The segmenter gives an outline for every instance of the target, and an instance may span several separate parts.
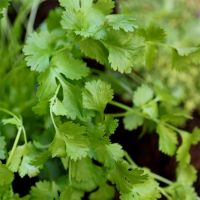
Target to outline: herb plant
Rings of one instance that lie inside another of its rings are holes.
[[[200,53],[199,47],[179,48],[168,43],[164,29],[152,21],[148,26],[142,25],[129,14],[112,14],[116,3],[111,0],[59,0],[59,6],[50,12],[47,18],[35,29],[34,23],[37,11],[41,1],[17,0],[1,0],[0,5],[1,20],[0,33],[0,56],[1,60],[0,69],[0,107],[2,122],[0,129],[0,199],[5,200],[16,199],[37,200],[42,199],[51,200],[74,200],[85,199],[96,200],[100,199],[111,200],[118,197],[122,200],[155,200],[164,197],[170,200],[195,200],[199,199],[192,185],[197,178],[195,169],[191,164],[190,147],[200,142],[200,130],[196,127],[191,134],[180,127],[189,118],[191,113],[183,108],[179,96],[172,93],[165,85],[155,84],[152,80],[140,77],[134,70],[140,70],[141,74],[147,74],[149,69],[158,62],[159,66],[165,66],[165,62],[161,62],[162,58],[168,59],[167,66],[179,70],[186,65],[193,67],[198,66]],[[130,131],[142,127],[141,136],[149,132],[155,132],[159,138],[159,150],[169,156],[175,156],[177,161],[176,180],[169,180],[154,173],[147,168],[139,166],[132,159],[120,144],[112,142],[111,137],[115,133],[121,118],[125,129]],[[15,192],[12,185],[17,175],[21,177],[38,177],[38,181],[24,197]],[[16,11],[16,16],[13,21],[8,12]]]

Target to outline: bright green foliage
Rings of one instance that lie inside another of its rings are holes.
[[[101,185],[98,189],[98,190],[92,193],[89,197],[90,200],[101,200],[103,199],[108,200],[112,200],[114,198],[115,192],[114,188],[112,186],[105,184],[103,185]]]
[[[6,137],[0,136],[0,159],[5,159],[6,157],[6,147],[5,149],[6,145],[5,138]]]
[[[113,92],[109,84],[103,82],[99,80],[97,81],[86,82],[85,86],[85,90],[83,92],[83,104],[84,108],[95,110],[100,111],[98,112],[103,112],[107,104],[108,103],[112,100],[113,96]]]
[[[138,31],[140,35],[144,37],[146,41],[157,42],[164,42],[166,37],[165,31],[161,28],[155,25],[156,24],[151,24],[150,26],[145,29],[139,29],[139,31]]]
[[[5,185],[8,185],[13,181],[14,177],[12,172],[4,165],[0,163],[0,185],[1,187]]]
[[[58,189],[55,183],[53,182],[43,181],[39,181],[41,182],[36,183],[36,186],[33,186],[31,189],[30,193],[31,197],[30,199],[33,200],[43,199],[46,200],[53,200],[58,198]]]
[[[123,150],[122,150],[120,145],[118,144],[112,143],[114,144],[102,145],[101,145],[95,149],[96,153],[96,158],[99,162],[103,163],[106,167],[113,167],[116,163],[117,161],[121,160],[124,155],[124,154]]]
[[[159,124],[157,128],[157,132],[159,136],[159,148],[161,152],[162,150],[162,152],[172,156],[172,154],[173,156],[176,150],[176,146],[178,142],[176,134],[173,130],[167,127],[162,124]]]
[[[143,117],[140,116],[135,114],[131,114],[133,115],[129,115],[125,117],[124,117],[123,121],[125,129],[126,129],[130,131],[135,129],[142,125],[144,120]]]
[[[109,56],[108,58],[109,62],[111,65],[112,69],[117,70],[122,73],[129,73],[131,72],[133,67],[138,64],[141,60],[140,57],[142,57],[142,51],[143,39],[130,33],[124,33],[121,31],[110,31],[105,39],[104,44],[107,48],[109,52]]]
[[[125,32],[129,32],[130,30],[130,32],[134,31],[137,27],[138,26],[134,25],[134,21],[135,21],[132,16],[127,16],[120,14],[118,15],[109,15],[107,16],[108,24],[113,27],[114,30],[119,30],[121,29],[125,31]]]
[[[1,0],[0,5],[0,20],[3,14],[3,10],[8,7],[9,3],[9,0]]]
[[[83,196],[84,193],[81,191],[74,189],[72,187],[66,186],[68,187],[64,188],[63,192],[61,193],[60,200],[64,200],[68,199],[73,200],[81,200]]]
[[[84,63],[79,60],[77,60],[71,56],[72,55],[62,53],[62,54],[55,55],[52,60],[52,64],[56,67],[56,71],[65,76],[66,76],[66,78],[73,80],[75,79],[76,80],[83,78],[81,77],[86,77],[89,73],[89,69],[87,68],[85,63]],[[77,73],[78,72],[80,73]]]
[[[128,162],[127,164],[124,160],[123,162],[118,162],[114,168],[110,171],[109,178],[112,182],[112,183],[116,184],[117,188],[120,192],[121,194],[126,193],[131,191],[133,187],[133,185],[141,183],[147,180],[148,178],[148,177],[145,173],[144,175],[144,171],[138,168],[129,169]]]
[[[119,194],[121,200],[156,200],[163,196],[170,200],[196,200],[197,196],[192,186],[197,177],[196,169],[191,165],[190,148],[200,141],[200,129],[195,129],[191,134],[180,129],[190,114],[182,108],[186,98],[185,89],[181,83],[171,87],[165,83],[168,68],[173,67],[177,69],[188,69],[193,75],[199,73],[192,68],[199,64],[199,47],[182,48],[181,44],[170,44],[173,39],[166,37],[165,31],[161,28],[163,24],[151,19],[146,20],[146,14],[138,21],[137,14],[129,13],[112,14],[116,3],[112,0],[59,0],[59,6],[54,10],[50,11],[49,15],[36,30],[34,18],[41,1],[14,0],[10,2],[9,13],[14,7],[16,14],[11,24],[10,18],[6,12],[9,1],[1,0],[0,5],[0,15],[4,14],[0,24],[0,55],[1,59],[0,68],[0,110],[2,119],[0,143],[0,200],[35,200],[39,199],[54,200],[80,200],[87,196],[91,200],[112,200]],[[124,128],[130,131],[142,126],[141,137],[146,133],[153,133],[157,132],[160,151],[170,156],[176,155],[177,164],[176,171],[176,179],[172,182],[137,165],[124,150],[122,145],[113,142],[112,135],[116,132],[119,123],[117,117],[123,117]],[[30,178],[37,176],[39,180],[26,196],[21,197],[13,192],[12,184],[14,178],[13,172],[22,178],[26,176]],[[158,20],[168,12],[156,14]],[[166,20],[165,25],[166,31],[170,31]],[[160,67],[165,75],[163,81]],[[179,134],[181,138],[179,147],[178,140]],[[137,4],[144,4],[140,2],[133,1]]]
[[[160,192],[158,188],[158,183],[153,180],[153,179],[149,177],[148,179],[149,180],[142,184],[139,184],[135,185],[131,192],[127,193],[125,193],[120,196],[122,200],[147,200],[145,199],[153,200],[160,199],[161,195],[160,196]]]
[[[140,106],[143,105],[149,101],[153,98],[153,90],[147,85],[143,85],[141,86],[134,92],[133,101],[136,106]]]
[[[53,41],[56,39],[55,34],[47,32],[42,32],[40,33],[34,33],[29,37],[27,41],[27,45],[24,48],[24,53],[27,57],[26,56],[27,65],[31,67],[31,69],[40,72],[44,71],[48,68],[50,61],[50,57],[53,51],[52,46]]]

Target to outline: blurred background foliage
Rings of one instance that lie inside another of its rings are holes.
[[[119,3],[120,6],[119,11],[131,15],[135,18],[137,23],[142,27],[147,27],[153,23],[159,26],[165,30],[167,38],[167,44],[176,48],[185,49],[195,46],[199,46],[200,42],[200,0],[156,0],[152,1],[146,0],[139,1],[131,0],[121,0]],[[195,65],[184,65],[177,69],[172,69],[172,66],[169,53],[164,46],[160,52],[165,51],[159,55],[153,65],[148,68],[142,66],[138,66],[137,72],[143,76],[147,81],[153,83],[155,87],[159,87],[169,89],[170,93],[177,99],[179,105],[183,105],[186,110],[191,113],[195,110],[199,110],[200,102],[200,92],[199,67]]]

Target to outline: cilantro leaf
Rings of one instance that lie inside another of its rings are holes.
[[[61,193],[60,200],[64,200],[68,199],[73,200],[81,200],[84,195],[83,191],[78,190],[73,188],[69,186],[65,187],[64,189]]]
[[[124,161],[119,161],[112,169],[109,174],[109,178],[112,182],[112,183],[116,184],[117,188],[120,193],[126,193],[130,192],[133,188],[135,184],[137,184],[142,183],[146,181],[148,177],[144,172],[142,169],[136,168],[130,169],[128,163],[127,163]]]
[[[140,35],[145,38],[146,41],[157,42],[164,42],[166,38],[166,35],[164,30],[158,26],[154,24],[149,25],[146,29],[139,29],[139,35]]]
[[[159,150],[166,154],[171,156],[174,155],[174,154],[176,150],[176,146],[178,142],[176,134],[172,129],[168,128],[161,123],[159,124],[158,124],[157,128],[157,132],[159,136]]]
[[[89,151],[88,143],[89,144],[88,138],[86,132],[86,127],[82,126],[81,127],[78,123],[74,123],[70,121],[69,121],[67,122],[66,122],[59,127],[59,130],[63,137],[63,139],[66,145],[66,152],[69,157],[73,160],[77,160],[87,156]]]
[[[61,53],[56,55],[55,55],[52,60],[52,64],[57,67],[56,68],[55,70],[61,74],[62,74],[67,78],[73,80],[77,80],[87,76],[89,73],[89,68],[87,68],[85,63],[80,60],[73,58],[71,55],[63,53]]]
[[[115,192],[114,188],[111,186],[107,184],[103,184],[105,185],[101,185],[98,189],[98,190],[90,194],[89,199],[92,200],[102,200],[102,199],[106,200],[110,200],[114,198]]]
[[[21,163],[22,158],[25,153],[25,145],[18,145],[15,150],[12,158],[10,163],[8,164],[8,168],[13,172],[17,172]]]
[[[135,20],[132,16],[130,16],[122,14],[114,15],[114,14],[112,15],[108,15],[106,18],[108,22],[109,25],[115,30],[119,30],[121,29],[125,31],[126,32],[132,32],[138,27],[134,24]]]
[[[133,101],[136,106],[140,106],[143,105],[152,99],[154,94],[152,89],[147,85],[143,84],[142,86],[138,87],[136,91],[134,93],[133,97]]]
[[[138,115],[133,114],[131,115],[125,116],[123,119],[123,121],[125,129],[129,130],[130,131],[131,131],[137,128],[142,125],[144,121],[143,117],[142,117]]]
[[[94,4],[94,8],[100,10],[105,14],[107,14],[111,13],[115,5],[114,1],[112,0],[99,0]]]
[[[0,159],[5,159],[6,157],[6,146],[5,137],[4,136],[0,136]]]
[[[103,42],[103,43],[109,51],[109,55],[108,59],[112,69],[116,71],[117,70],[122,73],[130,73],[134,65],[138,64],[138,62],[141,64],[139,61],[143,60],[143,42],[142,38],[132,34],[126,33],[122,31],[109,31],[106,37]]]
[[[134,185],[133,189],[128,193],[123,193],[120,195],[120,199],[125,200],[144,200],[148,199],[149,200],[153,200],[160,199],[161,195],[160,196],[159,186],[157,182],[152,178],[149,177],[144,183]]]
[[[71,175],[73,179],[73,182],[76,182],[79,186],[83,186],[78,188],[83,188],[90,191],[96,188],[97,186],[102,184],[105,183],[106,179],[105,175],[102,168],[98,166],[93,164],[91,159],[87,158],[83,158],[83,159],[71,162]],[[82,185],[79,185],[80,184]]]
[[[34,149],[32,144],[30,143],[29,143],[25,146],[25,150],[21,163],[19,167],[19,174],[22,178],[23,177],[26,175],[30,176],[28,177],[33,177],[39,174],[39,169],[38,167],[33,165],[32,162],[34,159],[36,155],[36,153]]]
[[[55,183],[53,182],[43,181],[39,181],[41,182],[37,182],[35,187],[34,185],[33,187],[32,187],[30,192],[31,198],[31,200],[36,200],[40,199],[47,200],[53,200],[57,198],[58,196],[58,189]]]
[[[104,163],[105,166],[107,167],[111,167],[124,156],[124,151],[123,151],[121,146],[118,144],[112,143],[114,144],[100,145],[95,149],[97,158],[98,161]]]
[[[56,35],[53,31],[52,33],[45,31],[44,31],[37,33],[35,32],[29,36],[23,50],[25,57],[26,55],[25,60],[27,61],[27,65],[31,67],[31,70],[42,72],[46,70],[49,66],[50,62],[50,57],[51,57],[53,52],[55,51],[52,45],[53,43],[57,38],[57,33]]]
[[[13,173],[4,165],[0,163],[0,186],[3,187],[1,186],[7,185],[11,183],[13,181],[14,177]]]
[[[91,0],[83,0],[79,5],[79,2],[69,3],[67,6],[67,2],[63,3],[65,4],[65,10],[62,17],[61,24],[63,28],[64,29],[68,31],[74,32],[75,34],[86,38],[92,36],[93,36],[100,30],[104,23],[104,14],[99,10],[95,9]]]
[[[82,103],[81,88],[68,82],[62,82],[63,94],[63,100],[61,101],[57,99],[52,109],[56,115],[68,116],[67,117],[73,120],[77,118],[84,120],[88,116],[89,118],[90,113],[86,113],[83,108]]]
[[[85,91],[84,89],[82,94],[83,98],[83,104],[84,108],[95,110],[99,111],[100,113],[103,112],[107,104],[107,103],[111,101],[113,97],[113,90],[112,90],[110,85],[100,80],[95,81],[94,79],[94,81],[86,82],[85,87]]]
[[[88,38],[89,39],[81,40],[80,42],[80,46],[81,50],[84,54],[86,56],[90,58],[92,58],[96,60],[98,62],[102,64],[107,64],[108,62],[108,52],[106,48],[104,46],[100,41]]]

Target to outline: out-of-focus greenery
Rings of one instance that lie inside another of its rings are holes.
[[[148,0],[139,1],[133,0],[120,0],[120,11],[129,14],[133,15],[139,25],[146,27],[153,22],[160,26],[165,30],[167,37],[167,44],[176,48],[189,48],[193,46],[198,46],[200,43],[200,5],[198,0],[156,0],[152,1]],[[169,51],[167,54],[165,50],[165,53],[159,55],[156,61],[152,67],[148,69],[141,66],[137,69],[143,77],[150,82],[151,82],[160,87],[167,87],[177,97],[187,110],[191,112],[198,108],[200,104],[200,88],[199,71],[199,67],[194,65],[188,65],[188,67],[183,66],[178,69],[173,69],[172,71],[171,61],[169,58]]]

